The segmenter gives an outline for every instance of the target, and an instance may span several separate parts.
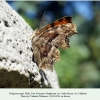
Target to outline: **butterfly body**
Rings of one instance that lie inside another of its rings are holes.
[[[35,30],[33,36],[32,34],[31,39],[33,50],[34,59],[40,69],[49,69],[53,70],[53,67],[54,63],[60,60],[60,53],[58,49],[58,47],[60,47],[64,49],[68,48],[69,46],[69,39],[72,35],[77,33],[76,29],[76,25],[71,22],[72,17],[64,17],[60,19],[59,19],[52,23],[39,30],[37,29]]]

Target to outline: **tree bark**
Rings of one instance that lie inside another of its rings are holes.
[[[43,88],[59,88],[59,85],[56,72],[54,71],[52,72],[48,70],[42,71],[38,69],[38,67],[35,62],[32,61],[32,54],[31,47],[32,49],[31,43],[30,36],[33,32],[33,30],[31,28],[19,14],[14,10],[4,1],[0,1],[0,87],[5,88]]]

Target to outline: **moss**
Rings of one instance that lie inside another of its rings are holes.
[[[20,74],[16,71],[12,71],[8,72],[8,71],[4,69],[0,69],[0,88],[24,88],[35,87],[32,85],[30,86],[29,82],[29,78],[25,76]],[[36,82],[35,83],[36,85]]]

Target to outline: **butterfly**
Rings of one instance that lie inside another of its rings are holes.
[[[45,70],[43,69],[48,69],[53,70],[54,63],[60,60],[60,50],[59,52],[58,47],[60,47],[64,49],[68,48],[69,46],[70,48],[69,43],[69,39],[73,34],[77,34],[76,25],[72,23],[72,17],[64,16],[66,17],[63,17],[57,20],[50,24],[39,30],[40,29],[36,29],[32,35],[31,36],[31,41],[33,49],[33,54],[34,60],[38,66],[39,68],[40,69]]]

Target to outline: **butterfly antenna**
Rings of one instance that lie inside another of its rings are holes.
[[[41,20],[41,22],[39,26],[39,30],[40,29],[42,24],[43,24],[44,18],[44,14],[45,16],[46,11],[45,11]]]

